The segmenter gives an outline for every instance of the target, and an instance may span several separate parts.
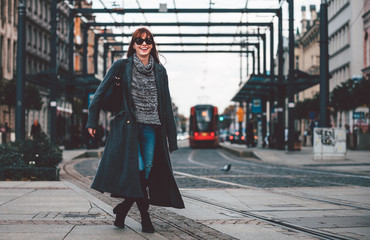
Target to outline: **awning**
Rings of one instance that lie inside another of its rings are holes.
[[[310,75],[306,73],[299,70],[295,70],[294,75],[295,80],[294,84],[288,85],[286,78],[281,84],[277,80],[277,75],[272,80],[270,75],[251,75],[249,79],[241,86],[237,93],[231,100],[237,102],[250,100],[254,98],[258,98],[269,97],[273,93],[277,91],[279,85],[283,85],[287,91],[290,86],[295,94],[311,87],[319,83],[320,81],[319,75]]]

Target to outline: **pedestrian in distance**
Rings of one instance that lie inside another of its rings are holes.
[[[41,127],[39,123],[38,124],[38,119],[35,119],[34,122],[31,127],[31,132],[30,134],[32,138],[33,139],[37,138],[40,135],[41,131]]]
[[[254,147],[254,126],[253,119],[251,119],[247,125],[246,132],[246,136],[247,138],[246,143],[247,147]]]
[[[0,129],[2,133],[2,142],[4,145],[7,141],[7,135],[9,131],[10,133],[10,129],[7,122],[5,122],[4,126],[0,128]]]
[[[148,212],[149,204],[153,205],[178,208],[184,208],[184,204],[172,172],[169,153],[178,149],[177,142],[177,132],[173,114],[166,70],[159,60],[158,53],[152,33],[147,28],[139,28],[133,33],[127,53],[127,59],[121,59],[114,62],[95,93],[89,108],[88,121],[86,127],[91,136],[95,137],[102,100],[107,89],[114,79],[120,79],[123,88],[122,93],[122,101],[120,111],[116,113],[110,124],[110,131],[102,158],[92,185],[93,189],[103,192],[111,193],[111,196],[124,198],[123,202],[118,204],[113,210],[116,215],[114,225],[120,228],[124,228],[125,217],[135,201],[140,212],[141,218],[142,231],[151,233],[155,231]],[[115,76],[119,71],[122,76]]]

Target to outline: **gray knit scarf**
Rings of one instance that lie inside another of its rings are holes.
[[[158,98],[154,70],[154,58],[149,54],[149,63],[145,66],[140,60],[135,53],[133,57],[134,66],[132,72],[132,85],[131,92],[135,108],[135,115],[137,122],[146,124],[150,124],[161,125],[159,118],[158,109]]]

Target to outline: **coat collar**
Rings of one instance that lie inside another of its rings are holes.
[[[163,71],[161,65],[156,62],[155,63],[154,69],[155,73],[155,78],[157,90],[159,94],[161,94],[162,86],[161,80],[164,81],[162,80],[163,76]]]

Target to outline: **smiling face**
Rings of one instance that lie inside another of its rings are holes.
[[[149,57],[149,55],[153,47],[153,44],[149,44],[145,41],[143,41],[142,44],[134,43],[133,47],[136,51],[137,56],[141,59],[148,59]],[[147,39],[147,34],[145,33],[143,33],[140,38],[144,40],[145,39]],[[148,38],[150,38],[149,35]]]

